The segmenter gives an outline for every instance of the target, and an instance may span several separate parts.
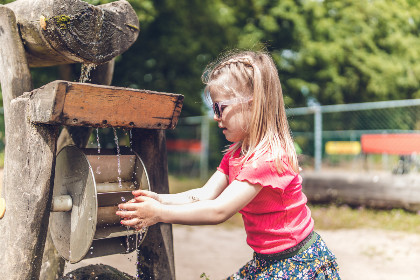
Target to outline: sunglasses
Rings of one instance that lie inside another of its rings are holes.
[[[214,113],[217,117],[217,118],[221,118],[223,110],[229,105],[235,104],[239,104],[248,102],[253,99],[250,97],[248,98],[236,98],[224,101],[218,102],[214,102],[212,106]]]

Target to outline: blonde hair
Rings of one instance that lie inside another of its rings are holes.
[[[257,158],[268,151],[274,156],[277,169],[280,172],[285,170],[282,160],[283,155],[287,158],[287,162],[294,171],[298,173],[299,169],[297,157],[286,116],[281,85],[276,67],[270,55],[266,52],[242,51],[243,52],[229,53],[207,67],[202,77],[203,81],[206,85],[205,91],[208,95],[213,91],[217,91],[232,97],[253,97],[251,116],[246,138],[241,142],[236,143],[227,150],[233,154],[237,149],[241,148],[241,154],[244,155],[243,162],[250,161]]]

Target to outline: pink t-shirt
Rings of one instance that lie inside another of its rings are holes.
[[[308,236],[313,229],[314,225],[310,210],[306,205],[307,200],[306,196],[302,193],[302,177],[297,173],[287,164],[287,160],[283,159],[285,170],[280,174],[276,171],[274,159],[270,158],[270,153],[266,153],[251,163],[247,162],[241,166],[239,155],[241,149],[237,149],[233,158],[228,152],[223,158],[218,168],[218,170],[229,176],[229,184],[235,180],[242,181],[246,181],[252,184],[257,184],[263,187],[256,197],[240,211],[242,215],[247,236],[247,243],[255,252],[266,254],[278,253],[296,245]]]

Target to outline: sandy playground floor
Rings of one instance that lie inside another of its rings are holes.
[[[420,280],[420,234],[409,234],[398,232],[368,229],[352,229],[354,230],[318,231],[332,251],[336,254],[340,268],[340,273],[343,280]],[[234,272],[251,258],[252,251],[245,242],[245,234],[242,228],[234,228],[223,226],[181,226],[175,225],[173,229],[176,273],[177,280],[200,280],[200,276],[204,271],[211,280],[222,279]],[[85,260],[77,264],[66,265],[66,272],[73,270],[81,266],[100,263],[107,264],[135,276],[135,264],[136,259],[134,254],[127,255],[117,255]]]

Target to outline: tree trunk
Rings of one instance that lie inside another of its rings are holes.
[[[82,63],[103,64],[127,50],[136,41],[139,31],[139,23],[136,13],[128,2],[123,0],[97,6],[91,5],[81,0],[18,0],[6,5],[15,12],[21,37],[25,46],[27,58],[30,67],[38,67],[73,63],[77,62]]]
[[[141,279],[145,279],[160,280],[160,279],[171,280],[175,280],[175,272],[173,246],[172,227],[170,224],[165,224],[159,223],[149,228],[146,238],[139,248],[138,261],[138,271]],[[159,193],[169,193],[166,146],[165,130],[133,129],[133,150],[139,154],[143,161],[147,170],[152,191]]]
[[[57,127],[47,126],[36,126],[30,123],[26,115],[28,103],[28,97],[18,97],[32,89],[31,78],[23,46],[17,28],[16,19],[13,12],[5,6],[0,5],[0,37],[2,46],[0,50],[0,75],[4,104],[6,134],[5,161],[3,195],[6,202],[6,214],[0,221],[1,240],[0,245],[0,267],[3,279],[37,279],[40,271],[43,247],[45,242],[51,201],[53,176],[52,172],[54,164],[56,141],[58,131]]]

